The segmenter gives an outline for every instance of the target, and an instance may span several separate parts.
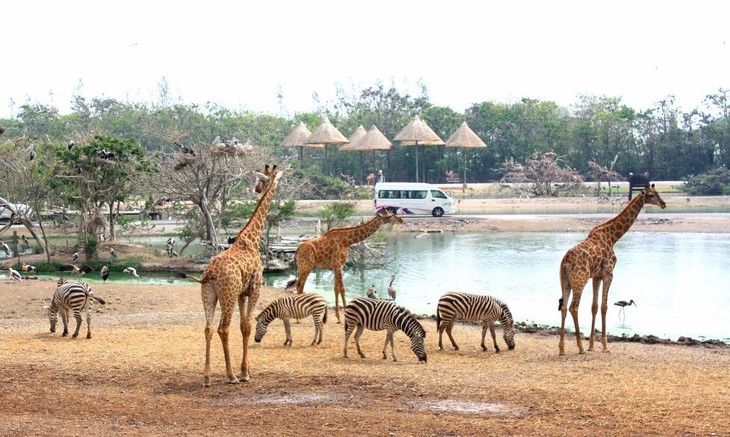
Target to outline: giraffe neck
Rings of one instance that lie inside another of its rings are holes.
[[[633,224],[645,203],[645,198],[643,192],[634,198],[617,216],[593,229],[589,235],[589,237],[601,234],[613,245],[624,235]]]
[[[364,240],[374,233],[381,226],[383,222],[381,217],[377,216],[362,225],[332,230],[333,234],[337,236],[347,248],[351,245]]]
[[[265,227],[266,218],[272,201],[274,196],[278,180],[274,179],[268,186],[258,203],[250,219],[237,235],[234,247],[241,249],[253,249],[258,250],[258,246]]]

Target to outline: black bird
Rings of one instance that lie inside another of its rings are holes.
[[[74,141],[70,141],[67,143],[67,147],[68,151],[71,151],[74,146],[75,146],[75,142]]]
[[[108,267],[109,266],[105,265],[101,268],[100,272],[103,282],[105,282],[109,276],[110,272]]]
[[[614,303],[614,305],[618,306],[623,308],[624,307],[628,306],[633,305],[637,306],[635,302],[632,300],[629,301],[631,302],[627,302],[623,300],[621,300],[619,301]]]
[[[620,307],[619,313],[619,317],[621,320],[623,325],[625,321],[625,307],[632,305],[637,306],[633,299],[628,302],[621,300],[613,304]]]
[[[33,144],[31,144],[28,149],[29,156],[29,160],[31,161],[35,159],[36,155],[35,149]]]
[[[235,243],[237,237],[229,237],[231,236],[227,237],[227,242],[229,245]]]
[[[102,159],[107,160],[114,160],[116,157],[114,153],[105,149],[103,149],[97,152],[97,156]]]
[[[0,135],[1,135],[5,132],[5,128],[1,126],[0,127]]]
[[[174,144],[179,147],[181,151],[185,154],[189,154],[195,157],[195,153],[193,149],[189,146],[182,144],[179,142],[175,141]]]

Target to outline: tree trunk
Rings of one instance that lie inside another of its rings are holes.
[[[39,235],[38,234],[35,227],[30,219],[20,216],[17,211],[16,208],[5,199],[0,196],[0,205],[10,210],[12,219],[4,226],[0,230],[0,234],[15,224],[22,224],[37,242],[44,251],[50,262],[50,256],[48,251],[47,242],[45,238],[45,234],[43,231],[43,236]],[[35,210],[37,214],[41,213],[37,210]]]
[[[115,226],[114,221],[114,201],[110,201],[109,204],[109,240],[112,242],[116,242]]]
[[[199,204],[200,208],[205,220],[206,230],[206,236],[214,248],[217,247],[217,240],[214,222],[208,205],[207,199],[203,198]]]

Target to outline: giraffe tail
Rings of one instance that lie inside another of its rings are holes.
[[[191,275],[189,275],[183,272],[175,272],[175,274],[178,278],[185,279],[191,279],[197,282],[202,283],[202,279],[199,278]]]
[[[568,266],[561,265],[560,270],[560,274],[561,288],[563,295],[559,300],[559,304],[558,311],[562,311],[564,301],[568,296],[570,292],[569,274],[567,270]]]

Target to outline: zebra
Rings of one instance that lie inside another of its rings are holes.
[[[355,329],[355,342],[358,354],[362,358],[366,358],[360,347],[359,340],[365,328],[375,331],[388,330],[382,352],[383,359],[387,359],[386,351],[388,343],[390,343],[393,361],[397,361],[394,351],[393,336],[396,330],[401,330],[410,337],[412,350],[420,362],[427,363],[427,357],[424,344],[426,331],[413,314],[406,309],[388,301],[361,297],[353,300],[345,307],[345,329],[344,358],[348,358],[348,344],[350,336]]]
[[[451,333],[455,317],[460,317],[465,320],[476,321],[482,321],[482,338],[481,346],[484,351],[488,351],[485,342],[486,330],[490,330],[496,352],[500,351],[496,341],[494,321],[499,320],[503,330],[504,339],[508,346],[509,350],[513,350],[515,346],[514,339],[514,323],[512,315],[507,305],[495,298],[489,296],[455,292],[449,292],[440,297],[437,309],[436,322],[439,335],[438,349],[443,350],[442,341],[442,334],[445,329],[455,350],[460,350]]]
[[[81,317],[80,313],[82,309],[86,311],[87,327],[87,339],[91,339],[91,312],[92,300],[95,300],[101,304],[105,304],[104,300],[93,295],[91,288],[88,284],[75,282],[66,282],[62,278],[53,296],[52,302],[48,310],[48,315],[50,323],[50,332],[54,333],[56,329],[57,315],[60,311],[64,329],[62,336],[68,336],[68,328],[69,310],[72,310],[77,323],[73,338],[77,337],[81,326]]]
[[[283,320],[286,333],[286,339],[283,346],[292,346],[292,340],[289,318],[301,319],[312,315],[315,327],[315,334],[311,345],[320,344],[322,340],[323,332],[322,323],[326,323],[327,319],[327,308],[325,299],[321,295],[310,293],[303,293],[278,299],[269,304],[256,318],[257,323],[254,341],[260,343],[267,331],[267,327],[274,319],[279,318]]]

